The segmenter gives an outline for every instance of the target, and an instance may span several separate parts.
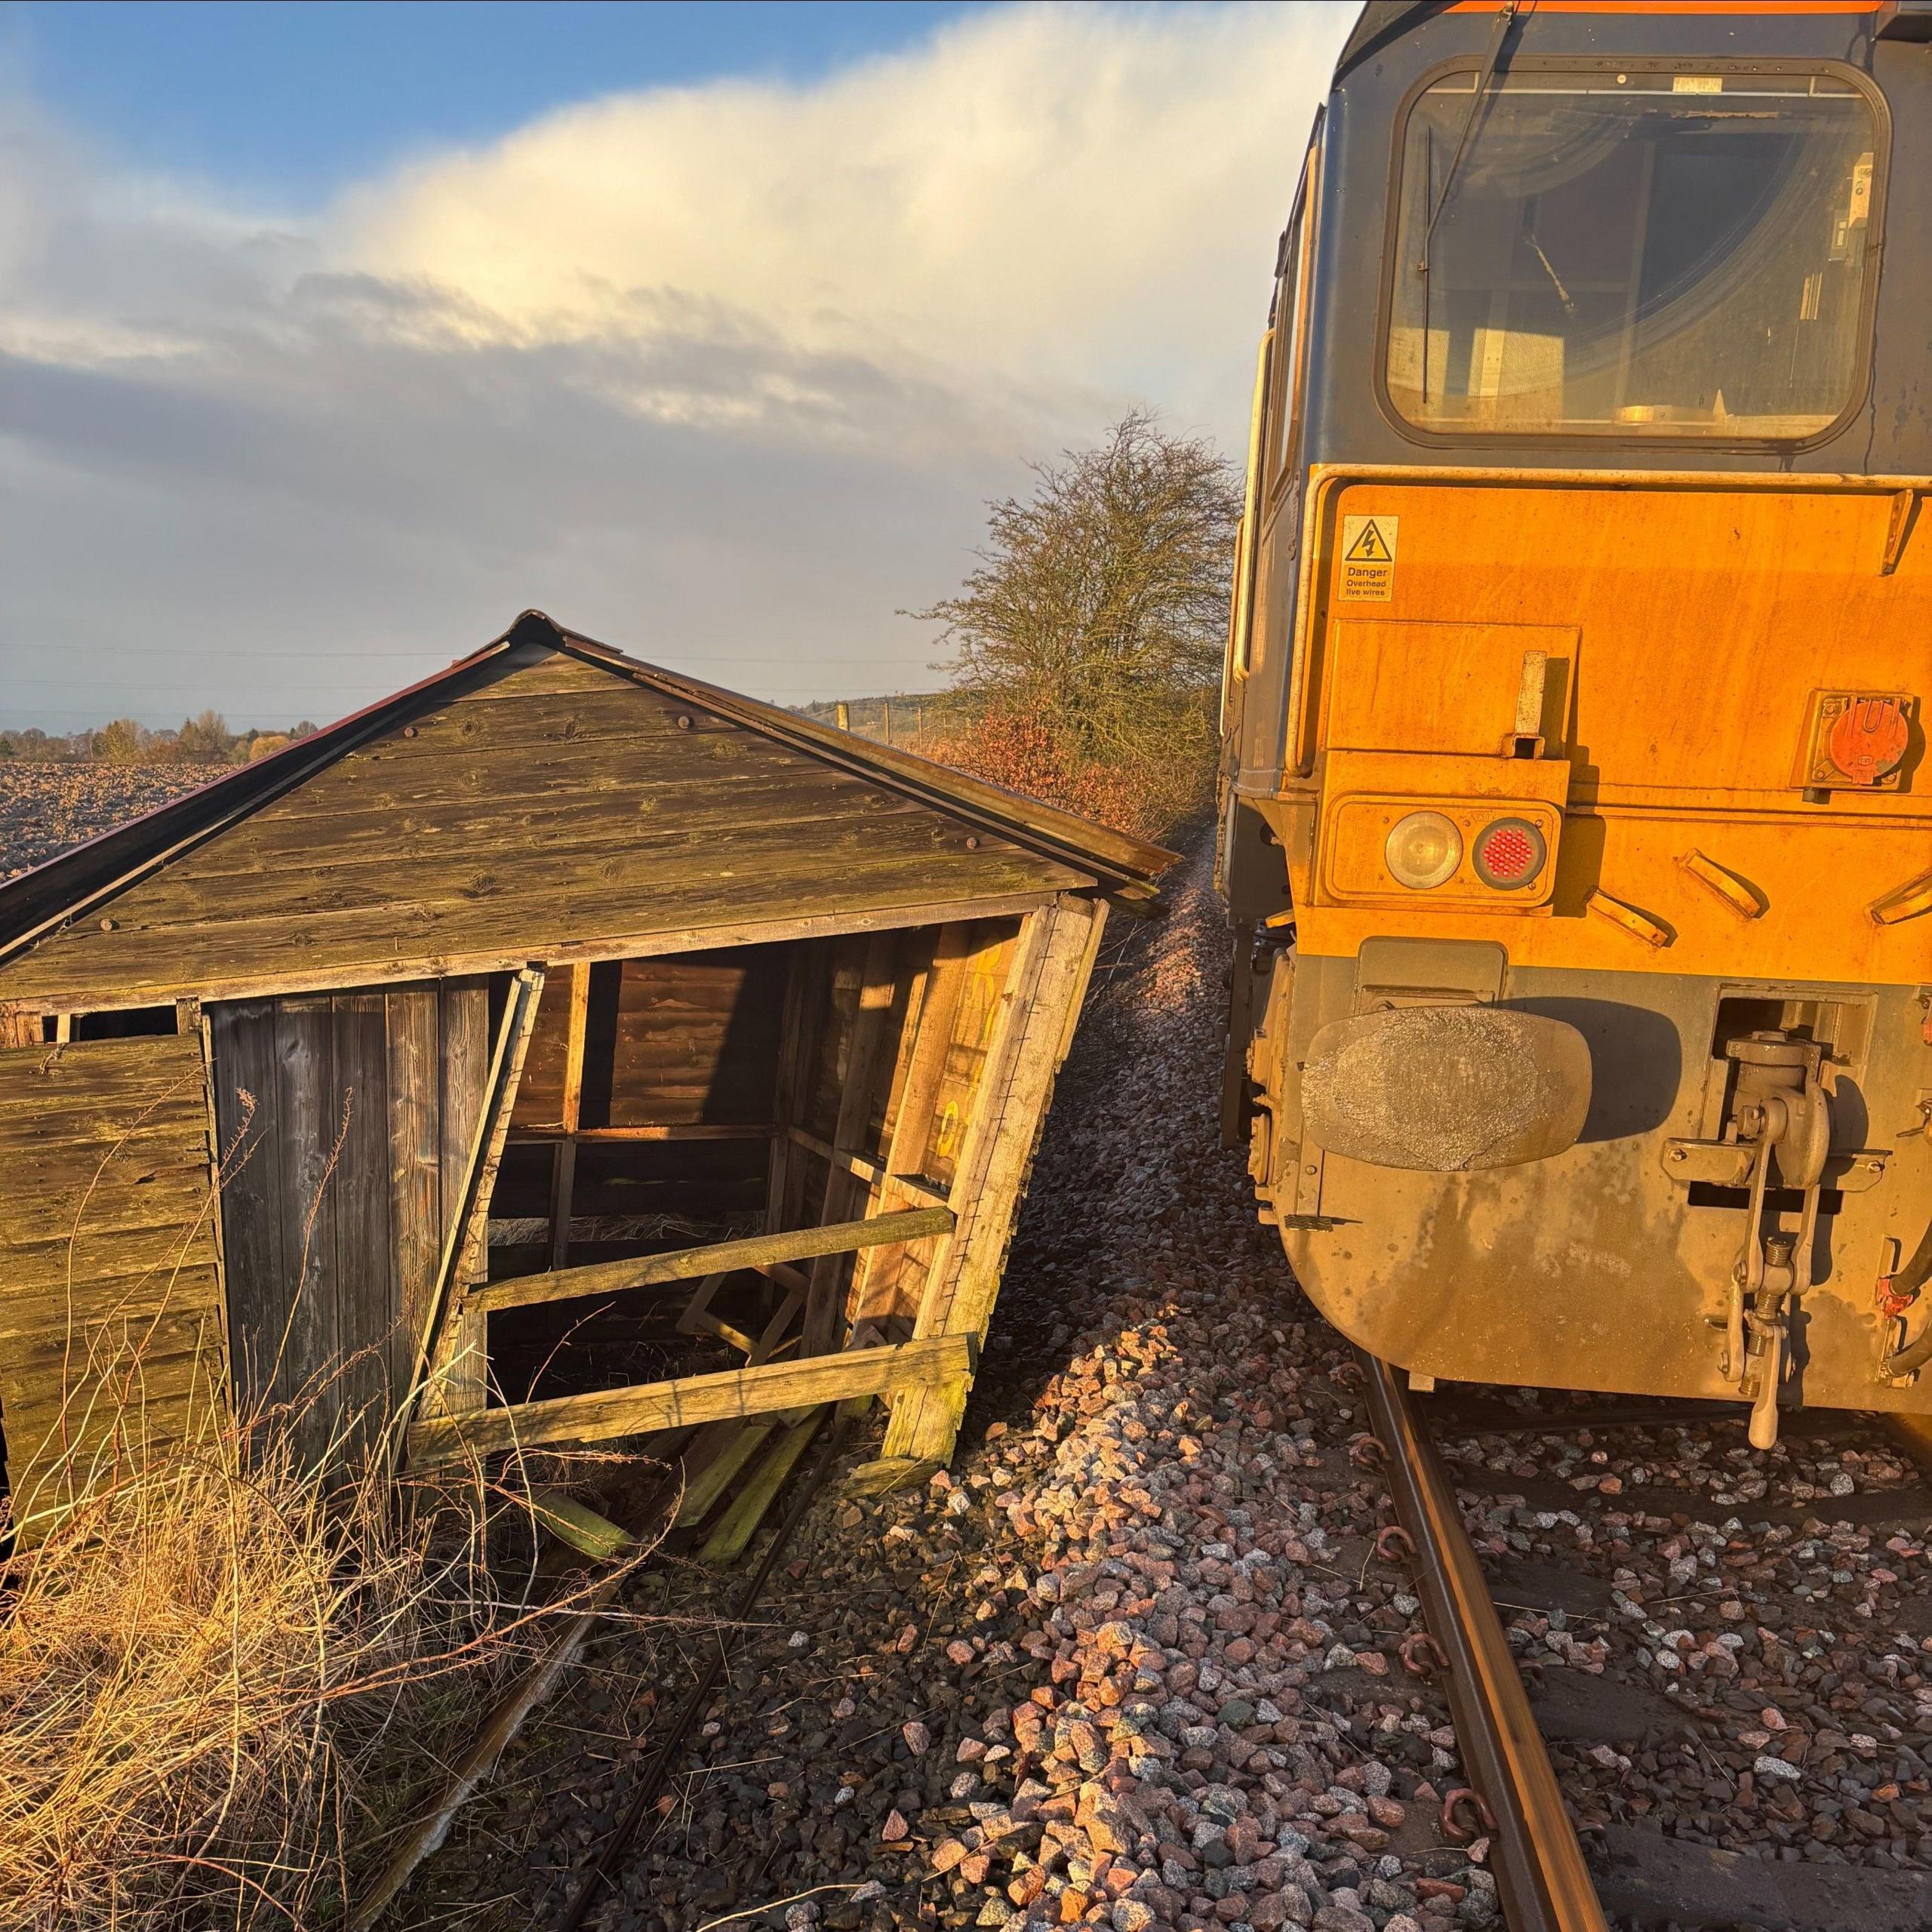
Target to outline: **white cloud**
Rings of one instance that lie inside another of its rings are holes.
[[[553,115],[482,152],[438,158],[355,197],[339,212],[343,245],[365,266],[464,292],[476,325],[500,340],[651,335],[667,302],[756,321],[790,347],[986,374],[1020,383],[1128,385],[1195,361],[1210,364],[1256,331],[1277,229],[1346,10],[1246,6],[1152,12],[1075,7],[1019,8],[957,23],[920,51],[874,60],[811,88],[741,83],[612,99]]]
[[[483,149],[432,155],[361,186],[303,224],[220,205],[180,183],[127,179],[46,122],[17,116],[0,180],[0,461],[19,508],[0,533],[8,597],[0,657],[34,656],[12,703],[69,676],[72,709],[91,717],[116,679],[137,709],[226,700],[231,711],[339,709],[488,633],[525,604],[779,697],[929,681],[930,643],[894,611],[945,592],[979,530],[978,499],[1021,481],[1020,466],[1143,400],[1238,444],[1273,247],[1348,8],[1014,7],[955,22],[923,47],[801,85],[734,82],[615,97],[549,115]],[[211,638],[251,655],[197,660]],[[378,658],[330,658],[346,636]]]

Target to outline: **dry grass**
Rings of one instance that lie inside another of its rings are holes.
[[[401,1508],[377,1455],[365,1458],[361,1478],[318,1479],[291,1460],[286,1416],[269,1414],[144,1458],[131,1457],[0,1577],[0,1924],[23,1931],[329,1925],[486,1704],[491,1687],[541,1641],[540,1624],[570,1603],[531,1611],[502,1595],[482,1561],[489,1526],[468,1509]]]

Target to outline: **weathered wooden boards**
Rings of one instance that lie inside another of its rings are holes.
[[[517,964],[686,950],[748,928],[821,931],[926,904],[1045,894],[1084,881],[1067,866],[734,723],[698,712],[603,666],[555,656],[435,709],[414,724],[346,756],[115,899],[107,915],[56,933],[0,971],[0,998],[82,1011],[146,1003],[188,991],[211,1000],[298,988],[343,988]]]
[[[225,1412],[222,1321],[202,1038],[192,1033],[0,1050],[0,1418],[14,1512],[26,1535],[69,1494],[67,1479],[178,1439]]]
[[[235,1149],[222,1202],[235,1389],[244,1413],[263,1403],[295,1404],[297,1452],[318,1459],[353,1417],[383,1416],[408,1385],[478,1118],[488,1063],[488,986],[478,980],[216,1006],[208,1009],[216,1115],[222,1146]]]
[[[943,1459],[951,1451],[990,1317],[1019,1201],[1096,951],[1105,912],[1095,903],[1069,897],[1029,916],[1014,936],[998,928],[949,928],[931,936],[929,958],[890,935],[845,943],[843,958],[792,976],[804,992],[788,1004],[789,1068],[780,1066],[775,1112],[809,1118],[827,1088],[836,1100],[826,1140],[792,1121],[774,1151],[771,1232],[737,1241],[501,1280],[472,1291],[469,1306],[488,1311],[704,1279],[685,1325],[722,1336],[749,1357],[769,1352],[773,1328],[757,1340],[709,1315],[711,1297],[733,1272],[809,1262],[798,1359],[635,1387],[554,1398],[418,1425],[410,1437],[412,1457],[431,1462],[521,1445],[596,1441],[723,1417],[760,1418],[853,1397],[889,1396],[888,1457]],[[908,1277],[832,1276],[826,1264],[856,1255],[905,1257],[923,1247],[912,1340],[863,1346],[891,1314],[864,1307]],[[949,1192],[948,1207],[887,1208],[895,1181],[929,1189],[937,1168]],[[823,1172],[816,1213],[857,1217],[823,1223],[808,1211],[810,1176],[794,1174],[797,1152]],[[829,1005],[808,1020],[814,996]]]
[[[969,1377],[974,1349],[964,1334],[949,1334],[915,1342],[623,1388],[551,1398],[419,1422],[410,1432],[411,1462],[425,1466],[524,1447],[561,1444],[588,1444],[721,1419],[768,1417],[783,1410],[928,1386],[962,1385]]]
[[[958,1222],[926,1275],[915,1337],[984,1337],[990,1321],[1017,1211],[1097,949],[1106,909],[1098,903],[1068,898],[1027,919],[1011,969],[954,1164],[952,1198]],[[894,1398],[884,1450],[886,1456],[949,1458],[964,1411],[971,1378],[902,1390]]]
[[[908,758],[620,658],[528,613],[497,650],[329,733],[280,777],[226,782],[143,837],[105,841],[96,864],[64,860],[35,886],[0,887],[0,1053],[100,1029],[103,1015],[150,1008],[211,1042],[216,1137],[233,1151],[222,1208],[227,1266],[231,1382],[244,1404],[290,1403],[309,1455],[410,1402],[414,1451],[429,1459],[700,1426],[706,1483],[733,1464],[734,1419],[754,1419],[747,1500],[718,1546],[746,1534],[804,1443],[804,1418],[830,1404],[887,1398],[899,1460],[945,1455],[963,1406],[1026,1172],[1100,927],[1095,894],[1145,897],[1164,854]],[[170,1237],[166,1220],[129,1226],[125,1254],[77,1263],[75,1283],[146,1265]],[[42,1148],[20,1129],[24,1187],[56,1196],[88,1149]]]
[[[955,1222],[952,1209],[935,1205],[848,1222],[833,1223],[686,1249],[502,1280],[472,1289],[469,1305],[483,1312],[693,1280],[716,1272],[764,1267],[770,1264],[841,1256],[882,1244],[915,1240],[949,1232]]]

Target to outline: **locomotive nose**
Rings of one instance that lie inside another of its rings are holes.
[[[1592,1085],[1589,1048],[1576,1027],[1543,1015],[1485,1004],[1418,1005],[1354,1015],[1323,1026],[1312,1038],[1302,1073],[1301,1100],[1306,1135],[1327,1152],[1383,1167],[1438,1172],[1514,1166],[1562,1152],[1577,1141],[1589,1109]]]

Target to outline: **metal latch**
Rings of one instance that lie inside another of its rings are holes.
[[[1755,1142],[1672,1138],[1663,1143],[1661,1157],[1665,1171],[1672,1180],[1684,1186],[1699,1183],[1725,1188],[1746,1188],[1750,1185],[1759,1149]],[[1849,1194],[1868,1191],[1882,1180],[1893,1149],[1835,1150],[1826,1156],[1820,1179],[1822,1186]]]

